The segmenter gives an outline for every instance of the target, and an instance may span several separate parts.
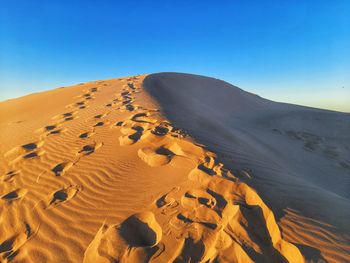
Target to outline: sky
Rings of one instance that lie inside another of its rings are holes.
[[[325,1],[261,1],[257,0],[243,1],[184,1],[116,1],[66,0],[34,1],[0,0],[0,101],[40,91],[83,82],[147,73],[164,72],[184,72],[209,76],[221,79],[266,98],[273,100],[341,111],[350,112],[350,1],[329,0]]]

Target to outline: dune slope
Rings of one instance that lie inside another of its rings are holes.
[[[303,262],[316,256],[327,258],[336,255],[332,260],[341,262],[347,255],[347,230],[340,222],[345,222],[347,212],[337,214],[338,218],[331,222],[312,217],[297,209],[305,186],[314,189],[306,203],[308,206],[317,197],[321,199],[312,210],[323,216],[323,198],[334,202],[334,214],[341,208],[347,208],[347,198],[344,186],[311,184],[313,177],[294,176],[292,163],[281,160],[265,153],[267,147],[273,153],[273,144],[245,135],[244,124],[239,135],[232,136],[235,121],[249,124],[257,111],[274,110],[272,103],[233,87],[226,93],[228,84],[212,79],[190,75],[170,74],[153,74],[90,82],[30,95],[0,103],[0,262],[218,262]],[[335,230],[333,236],[328,236],[328,230],[336,224],[345,234],[341,237]],[[344,170],[348,161],[341,156],[336,159]],[[315,238],[310,241],[308,231],[303,232],[304,226],[315,233]],[[295,200],[289,195],[298,190],[300,195]],[[319,247],[308,244],[318,240],[323,242]],[[287,207],[291,210],[282,217],[280,213]],[[318,238],[318,233],[324,233],[325,239]],[[278,135],[286,124],[280,124]],[[259,184],[266,184],[266,188],[259,188]],[[253,170],[240,168],[245,165]],[[279,181],[278,176],[288,178]],[[258,193],[252,188],[257,186]],[[260,157],[266,155],[269,160]],[[300,139],[292,139],[301,143]]]
[[[145,89],[157,101],[162,112],[171,122],[187,131],[196,141],[205,145],[218,155],[218,159],[237,174],[245,182],[254,187],[272,209],[283,231],[284,237],[298,246],[308,261],[326,260],[330,262],[347,262],[350,258],[350,229],[349,225],[350,211],[350,132],[350,114],[317,109],[270,101],[244,91],[221,80],[195,75],[175,73],[160,73],[147,76],[144,82]]]

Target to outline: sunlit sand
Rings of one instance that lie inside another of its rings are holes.
[[[346,262],[350,258],[349,233],[349,170],[349,115],[340,113],[272,102],[216,79],[186,74],[160,73],[89,82],[30,95],[0,103],[0,123],[1,153],[0,172],[0,262],[7,262],[208,262],[309,262],[316,257],[332,262]]]

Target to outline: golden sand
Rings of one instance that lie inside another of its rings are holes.
[[[114,262],[304,262],[304,258],[296,246],[284,239],[271,211],[257,193],[217,160],[215,153],[209,151],[167,120],[160,112],[157,103],[141,88],[145,75],[92,82],[35,94],[1,103],[1,141],[0,226],[0,262],[83,262],[87,263]]]

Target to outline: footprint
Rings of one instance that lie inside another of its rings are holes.
[[[35,157],[34,154],[31,154],[32,151],[37,150],[44,144],[44,141],[38,141],[40,142],[35,142],[29,143],[19,146],[14,147],[14,148],[7,152],[6,152],[4,156],[7,158],[13,160],[11,161],[17,160],[15,161],[19,160],[21,155],[26,154],[22,157],[24,158],[28,158]]]
[[[208,222],[204,221],[198,221],[190,218],[180,213],[177,215],[177,219],[182,221],[187,224],[197,223],[202,225],[213,230],[215,230],[217,228],[217,224],[215,223]]]
[[[89,155],[96,151],[99,148],[104,144],[102,143],[94,143],[96,144],[92,144],[83,146],[83,148],[78,152],[84,155]]]
[[[73,112],[68,112],[54,116],[52,119],[60,119],[69,120],[73,119],[75,114],[78,112],[75,111],[71,111]]]
[[[72,117],[68,117],[64,118],[64,121],[70,121],[74,119],[73,115]]]
[[[71,162],[63,162],[59,164],[58,164],[50,170],[56,175],[54,176],[63,176],[65,172],[73,166],[73,163]]]
[[[10,262],[17,256],[20,251],[20,249],[34,234],[29,224],[28,224],[24,222],[22,229],[15,234],[11,236],[6,238],[6,240],[1,243],[0,246],[0,259],[5,261],[0,261],[3,262]]]
[[[133,83],[129,83],[127,84],[129,88],[134,90],[135,88]]]
[[[7,182],[13,179],[13,177],[19,174],[20,174],[20,170],[12,170],[10,171],[5,174],[1,176],[1,181],[3,182]]]
[[[158,120],[151,118],[149,113],[138,113],[134,115],[131,118],[132,121],[142,123],[154,123]]]
[[[128,129],[127,128],[127,133],[132,133],[131,135],[127,135],[121,136],[119,138],[120,145],[130,145],[135,143],[140,140],[141,137],[143,133],[144,129],[143,127],[139,126],[135,126]]]
[[[98,88],[96,87],[92,88],[91,87],[90,92],[97,92],[98,90]]]
[[[31,143],[23,145],[22,144],[22,148],[26,150],[26,151],[30,151],[36,149],[37,148],[37,144],[35,143]]]
[[[184,131],[179,128],[175,127],[172,126],[171,131],[170,129],[171,135],[172,136],[178,138],[185,138],[187,135]]]
[[[73,112],[69,112],[68,113],[64,113],[63,112],[62,117],[69,117],[73,116]]]
[[[216,171],[215,166],[216,168],[218,164],[219,165],[214,157],[210,156],[206,156],[204,162],[198,165],[198,169],[212,176],[216,174]]]
[[[155,201],[155,203],[156,207],[161,209],[161,214],[169,216],[173,216],[174,215],[178,212],[179,202],[173,197],[172,196],[170,191],[169,193],[165,194]],[[177,190],[174,191],[174,192],[175,193]],[[179,189],[179,187],[176,188]]]
[[[101,122],[97,122],[93,127],[101,127],[102,126],[110,124],[109,123],[109,121],[104,122],[100,121]]]
[[[131,105],[132,101],[131,99],[129,99],[122,101],[123,106],[124,105],[128,105],[126,104]]]
[[[158,125],[160,126],[156,126],[151,132],[154,134],[158,136],[164,136],[169,132],[169,128],[168,128],[164,126]]]
[[[127,105],[125,105],[125,109],[129,111],[134,111],[136,109],[133,105],[129,104]]]
[[[82,133],[78,136],[80,137],[78,138],[85,139],[90,137],[95,134],[92,132],[84,132],[86,133]]]
[[[54,130],[57,126],[58,125],[49,125],[45,127],[45,130],[48,131]]]
[[[48,133],[48,135],[53,135],[60,134],[68,129],[56,129],[58,130],[53,130]]]
[[[153,260],[157,258],[165,251],[165,245],[161,242],[162,234],[162,229],[151,212],[147,212],[143,213],[137,214],[131,216],[119,225],[114,225],[110,226],[103,224],[86,250],[84,254],[84,263],[107,262],[156,262]],[[159,262],[171,262],[170,261],[156,261]]]
[[[122,96],[126,96],[131,95],[129,91],[124,91],[126,92],[122,92],[121,95]]]
[[[61,204],[75,197],[78,192],[81,191],[81,187],[79,186],[68,186],[70,187],[63,188],[53,193],[51,197],[49,202],[49,206],[56,206],[59,204]]]
[[[36,131],[38,132],[48,134],[52,134],[50,133],[54,134],[53,132],[60,127],[59,126],[58,124],[51,124],[39,129],[39,130]]]
[[[23,198],[24,196],[28,191],[29,190],[23,189],[17,188],[19,189],[17,189],[6,194],[1,197],[1,199],[5,201],[10,202]]]
[[[174,142],[167,144],[154,149],[148,148],[139,149],[138,154],[139,157],[149,165],[153,167],[161,166],[167,164],[172,160],[174,156],[186,156],[179,145],[175,142]]]
[[[46,152],[43,150],[39,150],[41,151],[31,152],[29,153],[24,155],[23,158],[24,159],[33,159],[41,156]]]
[[[162,229],[156,220],[154,214],[151,212],[144,212],[142,213],[135,214],[126,219],[120,226],[120,234],[127,243],[132,247],[151,247],[157,245],[160,241],[162,237]]]
[[[37,149],[41,147],[44,143],[44,141],[38,141],[40,142],[36,142],[25,144],[21,146],[23,150],[24,149],[26,151],[32,151]]]
[[[126,92],[122,92],[121,95],[124,100],[131,100],[133,97],[129,91],[124,91]]]
[[[213,176],[218,176],[227,177],[227,179],[231,180],[235,180],[233,176],[232,177],[230,172],[226,172],[223,168],[221,163],[217,163],[214,157],[210,156],[205,156],[205,162],[201,163],[188,174],[188,178],[193,181],[197,182],[201,185],[206,185],[210,181]]]
[[[206,207],[211,209],[215,207],[216,205],[216,200],[213,196],[206,192],[198,189],[192,189],[194,190],[187,191],[183,197],[181,199],[181,205],[186,208],[191,209],[195,209],[202,205],[206,206]]]
[[[138,113],[134,115],[131,118],[131,120],[135,122],[139,122],[144,123],[142,122],[148,123],[147,118],[150,115],[146,113]]]
[[[75,104],[77,106],[85,106],[85,101],[80,101]]]
[[[95,115],[94,118],[96,119],[100,119],[106,116],[106,114],[97,114],[99,115]]]
[[[145,148],[141,149],[138,150],[138,156],[145,162],[152,167],[156,167],[165,165],[169,163],[175,154],[170,150],[162,146],[156,149]]]
[[[133,98],[130,96],[126,95],[121,97],[124,98],[122,100],[122,104],[126,104],[131,103],[133,102]]]

